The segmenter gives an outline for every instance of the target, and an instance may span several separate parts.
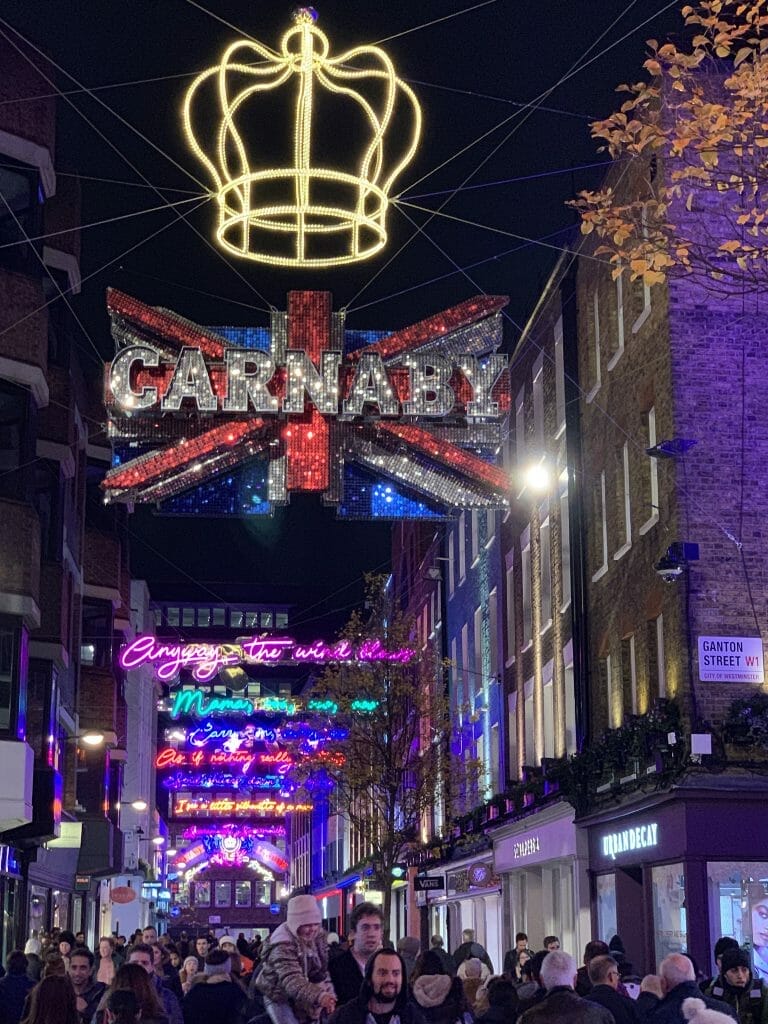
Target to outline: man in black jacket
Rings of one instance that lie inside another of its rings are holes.
[[[364,978],[366,966],[371,955],[382,946],[383,936],[383,914],[380,907],[372,903],[364,902],[356,906],[351,914],[349,935],[350,947],[346,952],[338,954],[329,962],[329,971],[339,1006],[357,998],[359,994]]]
[[[537,1004],[523,1013],[519,1020],[519,1024],[614,1024],[614,1020],[610,1012],[598,1004],[589,1002],[574,991],[574,987],[577,972],[575,958],[562,951],[554,951],[546,955],[542,964],[540,976],[541,984],[546,990],[546,996]]]
[[[589,979],[593,985],[585,999],[605,1007],[613,1016],[616,1024],[640,1024],[641,1016],[633,1000],[617,991],[620,978],[619,963],[611,956],[597,956],[590,961],[588,969]]]
[[[204,969],[205,981],[196,982],[185,996],[182,1003],[184,1024],[236,1024],[243,1019],[243,1013],[246,1002],[246,995],[243,989],[231,979],[229,957],[223,950],[215,949],[206,955]]]
[[[377,1024],[391,1024],[396,1017],[399,1024],[425,1024],[425,1020],[419,1009],[408,995],[405,966],[401,956],[393,950],[381,949],[368,960],[363,981],[357,998],[338,1008],[330,1018],[329,1024],[367,1024],[372,1019]]]
[[[732,1007],[726,1003],[703,994],[696,982],[695,970],[690,959],[682,954],[670,954],[661,963],[659,971],[661,978],[661,985],[664,995],[653,1011],[645,1017],[646,1024],[686,1024],[682,1009],[683,1000],[690,997],[702,999],[707,1007],[729,1016],[738,1022],[738,1018]]]

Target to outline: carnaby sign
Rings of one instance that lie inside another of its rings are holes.
[[[507,357],[497,351],[502,341],[501,311],[508,299],[481,295],[398,331],[357,347],[347,338],[342,315],[332,313],[329,292],[290,292],[287,314],[273,313],[270,330],[260,345],[239,343],[167,311],[151,307],[112,289],[107,299],[117,351],[106,375],[104,391],[116,461],[103,483],[107,500],[165,501],[256,459],[264,463],[269,503],[285,504],[291,491],[322,493],[327,503],[338,504],[343,500],[347,463],[438,505],[471,508],[500,508],[509,505],[509,479],[494,461],[511,401]]]

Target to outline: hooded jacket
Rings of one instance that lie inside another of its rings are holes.
[[[326,932],[320,931],[309,947],[291,932],[285,922],[273,932],[265,943],[262,951],[261,970],[256,981],[256,986],[263,995],[266,1002],[290,1004],[299,1019],[316,1015],[319,998],[330,989],[328,970],[328,949]]]
[[[439,975],[422,975],[413,983],[413,995],[425,1018],[429,1024],[472,1024],[472,1015],[467,1010],[462,981],[440,973]]]
[[[356,998],[339,1007],[329,1019],[329,1024],[366,1024],[369,1015],[368,1004],[373,992],[372,977],[374,964],[377,954],[373,954],[368,961],[359,994]],[[425,1018],[419,1008],[409,997],[405,964],[401,956],[393,950],[387,950],[387,955],[397,956],[401,963],[402,979],[402,988],[398,995],[392,1012],[398,1019],[401,1024],[426,1024]]]

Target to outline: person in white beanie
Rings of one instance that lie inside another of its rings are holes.
[[[328,945],[326,933],[321,930],[321,917],[319,905],[312,895],[300,895],[288,900],[287,920],[271,934],[262,951],[262,966],[256,985],[264,997],[265,1008],[273,1024],[308,1024],[319,1019],[323,1012],[332,1013],[336,1005],[336,998],[328,971]]]

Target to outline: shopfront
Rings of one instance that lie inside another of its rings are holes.
[[[522,931],[528,935],[531,948],[540,949],[545,935],[557,935],[562,947],[579,959],[584,944],[589,938],[589,892],[586,841],[580,837],[574,824],[574,812],[570,805],[562,803],[494,832],[494,860],[496,873],[501,876],[504,894],[505,950],[513,946],[515,933]],[[579,841],[583,847],[579,856]]]
[[[0,956],[4,964],[8,953],[18,946],[24,936],[17,934],[17,926],[20,919],[20,902],[22,898],[22,868],[18,851],[5,845],[0,845],[0,917]]]
[[[443,937],[445,948],[454,951],[462,942],[462,931],[469,929],[474,931],[476,941],[484,946],[496,970],[500,972],[503,958],[503,930],[501,881],[494,869],[492,855],[484,854],[438,869],[429,870],[429,875],[440,877],[444,888],[436,891],[420,893],[415,905],[426,905],[429,936],[438,934]]]
[[[657,969],[659,962],[671,952],[689,953],[704,972],[712,970],[712,950],[719,935],[730,935],[752,950],[756,974],[768,978],[768,821],[765,791],[736,789],[736,781],[720,775],[626,808],[579,822],[588,831],[594,935],[607,941],[617,932],[624,941],[628,957],[640,973]]]

